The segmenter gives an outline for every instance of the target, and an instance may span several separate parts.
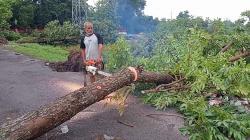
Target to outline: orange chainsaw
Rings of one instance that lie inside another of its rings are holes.
[[[85,63],[86,67],[86,71],[91,73],[93,75],[99,74],[104,76],[107,77],[113,75],[111,74],[100,70],[104,69],[103,68],[103,63],[101,62],[97,62],[93,60],[89,60]]]

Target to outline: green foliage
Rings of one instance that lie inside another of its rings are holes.
[[[245,61],[240,61],[233,63],[228,62],[229,58],[236,53],[238,49],[242,46],[247,46],[249,43],[249,35],[243,34],[234,34],[234,36],[230,37],[235,43],[240,42],[232,50],[222,54],[218,52],[219,45],[215,46],[215,42],[221,39],[215,39],[213,34],[200,30],[190,29],[185,33],[189,34],[181,40],[174,37],[170,35],[165,38],[160,39],[156,44],[157,45],[154,52],[155,55],[149,59],[144,59],[144,62],[147,69],[157,71],[170,71],[174,73],[180,73],[185,75],[191,85],[191,92],[199,93],[204,91],[210,86],[214,86],[218,90],[225,93],[248,97],[250,96],[250,87],[244,83],[249,83],[250,76],[249,69]],[[217,46],[217,50],[214,49],[212,52],[208,51],[207,52],[208,48],[216,48]],[[228,40],[223,42],[229,42]]]
[[[16,1],[14,0],[0,0],[0,29],[7,29],[9,27],[9,23],[8,22],[12,15],[11,9],[11,5]]]
[[[131,48],[133,56],[138,57],[149,57],[151,55],[150,48],[147,48],[150,46],[146,46],[146,42],[148,39],[148,38],[145,34],[141,34],[139,35],[135,35],[131,37],[131,40],[129,37],[128,41],[131,45]]]
[[[13,49],[17,52],[25,54],[34,58],[35,58],[46,61],[52,62],[63,61],[67,60],[67,57],[69,53],[67,50],[61,47],[56,47],[48,45],[30,44],[24,44],[20,45],[11,45],[13,46],[12,49]]]
[[[33,27],[34,25],[33,21],[35,16],[35,12],[37,9],[37,5],[32,1],[30,1],[16,0],[12,7],[13,16],[11,20],[12,22],[15,26],[28,27]]]
[[[176,94],[169,94],[166,92],[167,93],[155,94],[150,94],[143,97],[145,103],[154,105],[157,109],[159,109],[163,110],[170,106],[175,106],[178,101],[178,96],[180,95]]]
[[[18,33],[12,31],[4,30],[2,31],[0,31],[0,37],[4,37],[8,40],[11,41],[15,41],[21,38],[21,35]]]
[[[146,70],[170,73],[183,76],[188,87],[187,89],[179,91],[172,90],[159,94],[149,94],[144,99],[146,103],[152,104],[159,109],[164,109],[169,106],[177,107],[186,118],[186,126],[180,130],[185,134],[188,134],[190,139],[205,140],[215,139],[222,140],[232,139],[243,140],[250,135],[250,116],[248,112],[237,107],[225,101],[218,107],[208,105],[207,99],[203,96],[209,93],[221,93],[227,97],[234,96],[250,98],[250,66],[247,61],[243,58],[236,62],[228,62],[229,58],[239,52],[249,50],[250,42],[250,22],[243,18],[238,20],[234,23],[230,21],[223,21],[219,19],[212,21],[208,19],[204,20],[199,17],[196,18],[190,15],[188,11],[181,12],[176,19],[159,21],[159,20],[143,15],[143,11],[145,4],[145,0],[121,0],[117,1],[111,0],[107,1],[103,0],[98,3],[96,8],[91,7],[87,8],[87,12],[90,16],[89,20],[94,21],[95,30],[101,34],[107,42],[113,42],[116,40],[117,28],[125,29],[130,33],[137,33],[143,31],[148,32],[157,29],[149,38],[145,48],[151,53],[146,57],[142,57],[138,59],[132,56],[132,50],[130,44],[123,38],[119,38],[115,43],[107,45],[105,52],[105,61],[107,61],[107,67],[111,72],[138,63],[144,65]],[[11,5],[9,1],[0,0],[0,28],[8,28],[8,23],[13,13],[14,17],[10,20],[13,25],[14,19],[18,20],[17,24],[21,26],[40,26],[46,25],[44,34],[38,34],[33,36],[42,36],[52,40],[62,40],[71,36],[78,36],[78,29],[65,21],[71,19],[71,1],[57,1],[51,0],[35,1],[18,1],[13,7],[12,13],[10,10]],[[61,61],[66,60],[68,52],[61,48],[49,46],[42,46],[35,44],[24,44],[13,48],[18,52],[25,53],[37,58],[48,61]],[[221,53],[221,48],[231,43],[232,47],[228,51]],[[245,11],[241,15],[249,19],[249,11]],[[10,38],[16,39],[16,36]],[[85,0],[83,2],[87,5]]]
[[[250,80],[250,76],[249,69],[245,61],[241,61],[233,63],[228,62],[230,56],[228,53],[222,54],[220,53],[214,56],[209,56],[203,55],[204,49],[205,46],[209,45],[210,37],[207,33],[193,30],[191,32],[187,41],[187,47],[186,52],[184,52],[183,56],[180,60],[178,65],[174,67],[174,71],[180,73],[184,74],[189,80],[192,84],[191,92],[201,93],[207,86],[215,86],[215,88],[221,92],[242,96],[249,97],[250,95],[250,87],[245,83],[250,83],[249,78]]]
[[[107,46],[106,49],[107,49],[105,55],[107,58],[107,68],[111,71],[113,71],[121,69],[122,67],[126,67],[132,64],[133,63],[133,59],[129,44],[128,43],[124,38],[118,38],[118,40],[113,44]]]
[[[179,129],[183,135],[189,135],[189,139],[198,140],[221,140],[219,139],[226,140],[230,139],[241,140],[245,140],[246,137],[250,135],[250,114],[246,112],[241,112],[239,115],[239,108],[232,104],[225,104],[222,106],[209,106],[206,100],[201,95],[200,97],[194,94],[191,94],[187,92],[173,93],[166,92],[159,94],[149,94],[144,97],[144,102],[154,105],[158,109],[165,109],[166,107],[173,106],[178,107],[181,113],[183,113],[186,119],[185,127]]]
[[[27,37],[23,37],[17,40],[16,43],[32,43],[37,41],[37,37],[33,37],[29,36]]]
[[[63,25],[60,25],[59,21],[55,20],[57,21],[52,21],[50,22],[45,26],[44,35],[49,41],[58,40],[63,40],[67,38],[67,37],[78,36],[79,36],[79,30],[69,22],[64,22]]]
[[[249,137],[249,126],[250,122],[249,120],[250,114],[246,113],[247,114],[238,114],[235,106],[226,104],[226,105],[218,107],[212,106],[208,106],[206,102],[201,98],[196,99],[192,101],[194,102],[187,101],[183,102],[183,103],[180,107],[181,112],[183,112],[187,118],[187,126],[183,128],[181,128],[182,133],[184,134],[188,134],[190,135],[190,139],[199,140],[209,140],[218,139],[227,140],[231,138],[237,140],[244,140],[248,135]]]
[[[178,91],[167,91],[160,94],[150,94],[144,97],[144,101],[155,106],[158,109],[164,109],[169,106],[176,106],[186,118],[186,122],[185,127],[181,129],[182,133],[189,135],[189,139],[202,140],[211,140],[215,139],[222,140],[227,140],[232,139],[243,140],[250,136],[249,132],[250,128],[249,121],[250,115],[247,111],[234,105],[229,103],[225,98],[220,106],[210,106],[205,96],[209,93],[221,93],[227,96],[235,96],[243,98],[250,98],[250,66],[244,58],[234,62],[229,62],[229,59],[240,51],[249,50],[250,34],[245,30],[239,30],[238,25],[230,22],[224,22],[220,20],[209,21],[206,28],[203,24],[199,24],[203,26],[193,26],[194,19],[183,12],[177,20],[166,21],[161,23],[153,37],[156,37],[155,42],[155,47],[151,58],[143,58],[139,61],[144,65],[146,70],[165,72],[178,75],[182,75],[186,79],[184,83],[189,88]],[[222,48],[230,43],[231,47],[225,53],[220,52]],[[239,25],[244,29],[245,25]]]
[[[57,20],[62,24],[66,21],[71,20],[71,16],[72,16],[71,12],[72,12],[71,8],[72,6],[72,2],[68,0],[62,0],[58,1],[52,0],[44,0],[40,1],[38,0],[34,0],[33,2],[37,7],[36,12],[35,10],[35,15],[33,23],[37,26],[45,26],[48,22],[52,21]],[[87,2],[83,1],[81,2],[85,2],[85,3]]]
[[[84,12],[82,12],[82,16],[88,20],[94,21],[99,24],[98,27],[102,30],[97,30],[106,37],[107,35],[106,42],[114,42],[117,34],[112,34],[119,28],[125,29],[131,33],[150,32],[154,30],[156,25],[157,25],[158,21],[151,16],[144,16],[143,11],[146,1],[144,0],[102,0],[98,1],[96,7],[92,7],[87,4],[87,0],[82,0],[80,1],[84,8]],[[1,0],[0,5],[4,8],[0,8],[0,17],[1,24],[8,28],[9,23],[13,27],[22,27],[29,28],[44,27],[48,23],[57,19],[61,25],[66,21],[71,20],[72,16],[72,2],[69,0],[32,0],[16,0],[14,4],[11,6],[9,1],[14,1],[14,0]],[[109,28],[101,28],[105,25],[101,25],[102,21]],[[113,31],[111,32],[107,32],[104,30]],[[4,20],[1,19],[2,17]]]

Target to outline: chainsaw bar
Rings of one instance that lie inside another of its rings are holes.
[[[107,76],[112,76],[112,74],[98,70],[96,67],[92,66],[86,66],[86,70],[94,75],[97,73],[104,76],[109,77]]]
[[[98,69],[97,73],[99,74],[107,77],[112,76],[112,74],[106,72],[100,71]]]

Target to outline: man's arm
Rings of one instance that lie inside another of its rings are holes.
[[[98,44],[98,61],[97,59],[98,62],[102,61],[102,56],[103,48],[103,44]]]
[[[83,64],[85,63],[86,59],[86,54],[85,47],[86,49],[84,42],[84,38],[81,38],[80,49],[81,47],[81,53]]]
[[[96,34],[98,41],[98,61],[97,59],[98,62],[102,61],[102,57],[103,47],[104,46],[103,43],[104,45],[103,39],[100,34]]]
[[[85,64],[86,59],[86,55],[85,48],[81,49],[81,51],[82,60]]]

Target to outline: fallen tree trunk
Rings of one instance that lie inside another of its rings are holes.
[[[229,62],[233,62],[239,60],[241,58],[242,58],[250,56],[250,51],[245,51],[243,52],[238,54],[234,56],[229,59]]]
[[[0,127],[0,139],[9,140],[24,140],[37,138],[52,129],[58,126],[71,118],[79,112],[91,105],[105,98],[109,94],[123,87],[136,81],[142,82],[161,83],[169,83],[173,80],[172,76],[154,73],[142,72],[133,68],[127,68],[117,73],[112,76],[102,79],[84,88],[79,89],[71,93],[56,100],[56,101],[42,107],[35,111],[26,114],[16,119],[3,124]]]

